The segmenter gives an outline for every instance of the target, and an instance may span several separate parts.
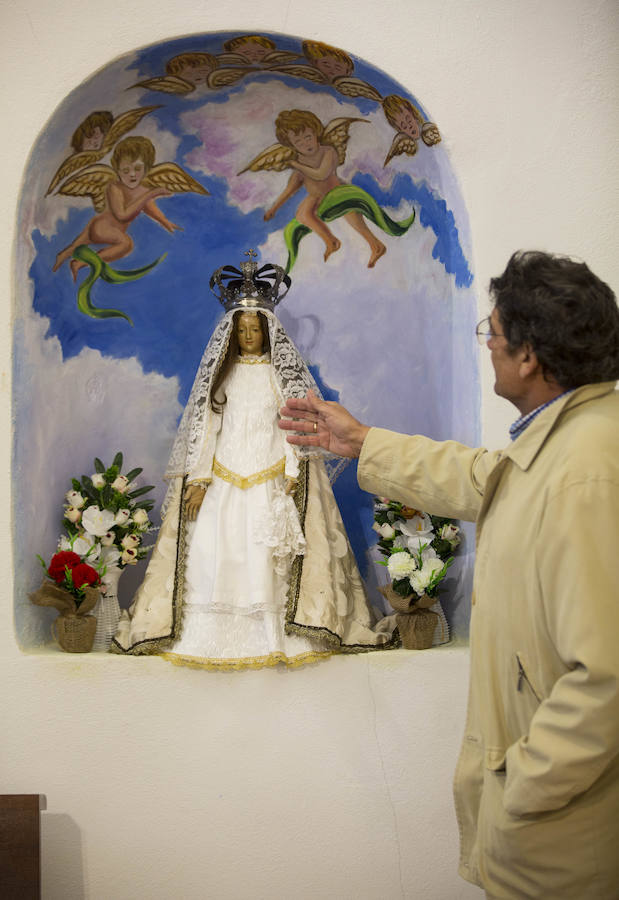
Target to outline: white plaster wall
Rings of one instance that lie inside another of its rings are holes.
[[[323,898],[451,900],[481,896],[456,876],[457,832],[451,809],[450,784],[464,714],[467,650],[462,647],[337,659],[299,671],[216,674],[177,669],[157,659],[21,655],[13,637],[9,550],[5,551],[1,591],[0,650],[3,737],[0,746],[1,791],[46,793],[48,809],[43,815],[43,879],[45,900],[157,900],[165,898]],[[581,255],[616,291],[619,287],[619,260],[613,239],[619,197],[617,167],[619,6],[597,0],[386,0],[238,1],[233,7],[200,0],[106,2],[55,0],[5,0],[0,6],[3,195],[0,199],[0,294],[4,318],[0,396],[3,428],[1,472],[9,473],[9,377],[12,226],[23,165],[36,135],[56,105],[80,81],[115,56],[140,45],[184,33],[229,28],[282,31],[332,42],[386,69],[420,97],[440,127],[469,208],[482,316],[486,309],[483,287],[517,247],[536,247]],[[499,447],[514,413],[492,396],[492,378],[484,368],[482,415],[485,442]],[[7,473],[1,480],[3,507],[8,510],[10,481]],[[5,548],[9,548],[10,524],[6,516],[0,530]]]

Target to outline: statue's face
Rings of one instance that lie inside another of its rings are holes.
[[[236,331],[240,349],[242,355],[261,355],[263,348],[263,332],[258,314],[254,313],[243,313],[237,317],[236,326]]]

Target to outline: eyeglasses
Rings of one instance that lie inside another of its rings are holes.
[[[490,317],[486,317],[480,321],[476,327],[475,332],[479,344],[483,346],[492,338],[497,337],[504,337],[504,334],[499,334],[492,330],[492,327]]]

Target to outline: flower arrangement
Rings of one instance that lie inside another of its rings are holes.
[[[453,561],[452,554],[460,543],[460,529],[451,519],[430,515],[386,498],[375,498],[374,524],[373,529],[379,534],[378,549],[385,558],[377,563],[387,567],[391,580],[391,589],[402,598],[410,597],[413,592],[418,597],[436,597],[439,585]]]
[[[72,478],[72,489],[65,494],[64,513],[65,535],[61,536],[58,547],[59,551],[76,555],[80,558],[80,562],[95,566],[102,575],[107,567],[117,567],[121,570],[146,556],[147,548],[142,546],[143,535],[151,528],[149,514],[155,503],[149,499],[139,499],[152,490],[153,485],[136,488],[132,481],[142,472],[142,468],[134,468],[125,475],[121,473],[123,455],[119,451],[114,458],[112,465],[107,468],[99,458],[94,459],[95,472],[89,477]]]
[[[47,577],[39,589],[30,594],[30,601],[36,605],[56,609],[60,615],[52,626],[52,633],[62,649],[68,652],[89,652],[92,648],[96,632],[97,620],[93,615],[89,615],[99,601],[102,584],[100,571],[82,561],[79,555],[71,551],[61,551],[54,554],[48,567],[42,557],[38,557]]]
[[[58,585],[68,591],[79,603],[84,598],[84,588],[99,585],[101,581],[100,572],[88,564],[83,562],[77,553],[69,551],[62,551],[54,554],[48,568],[40,556],[38,557],[48,577]]]

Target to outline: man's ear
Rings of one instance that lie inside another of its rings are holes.
[[[526,343],[521,346],[519,353],[521,358],[519,370],[519,374],[522,379],[528,378],[542,372],[542,368],[539,362],[536,354],[530,344]]]

